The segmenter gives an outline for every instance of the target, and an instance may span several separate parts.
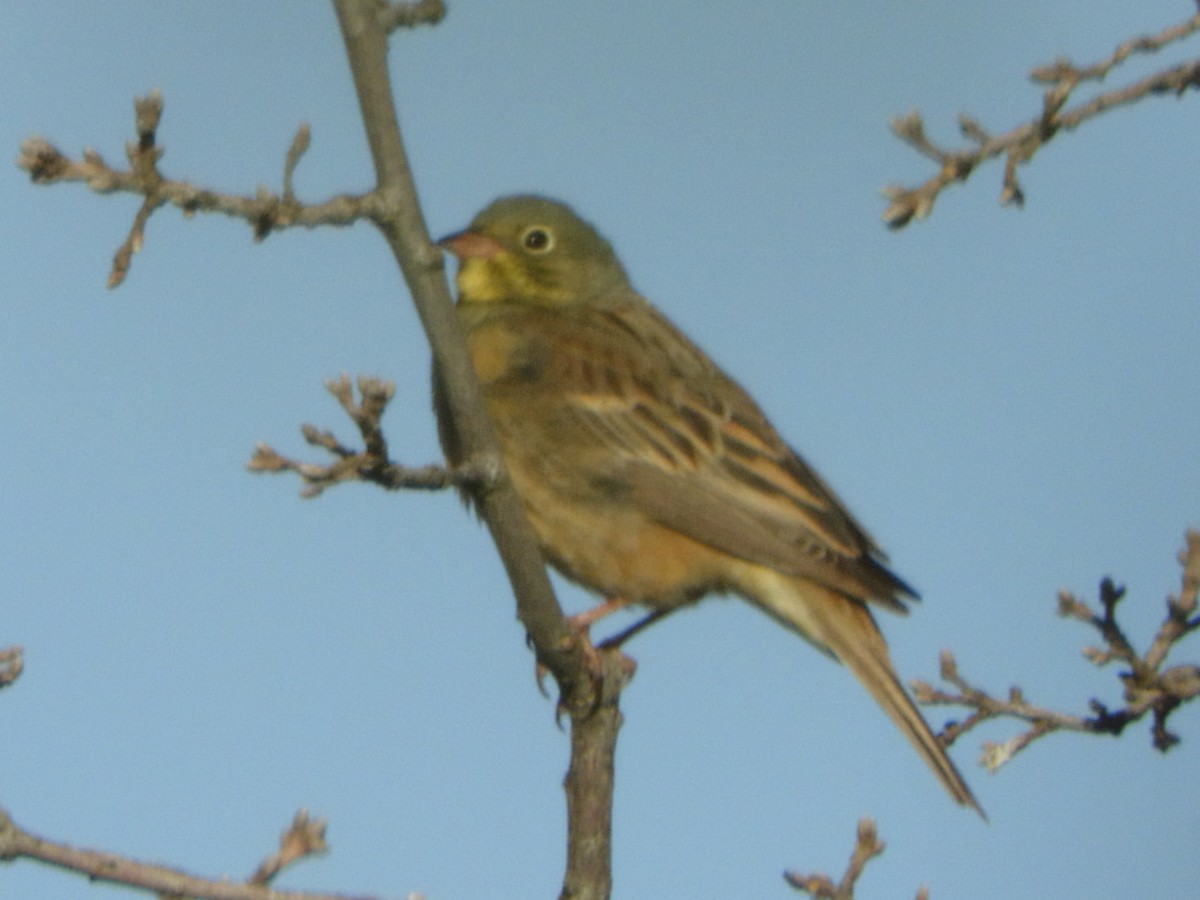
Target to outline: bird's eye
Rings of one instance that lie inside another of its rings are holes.
[[[524,248],[534,253],[545,253],[552,249],[554,243],[551,231],[541,226],[531,226],[521,236],[521,243]]]

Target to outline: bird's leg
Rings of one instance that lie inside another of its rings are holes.
[[[605,640],[595,648],[600,651],[621,647],[627,641],[646,628],[676,609],[678,607],[666,607],[653,610],[641,619],[614,635]]]
[[[610,597],[601,603],[581,613],[567,617],[568,624],[574,629],[581,632],[587,632],[591,625],[613,613],[630,605],[632,601],[623,597]]]

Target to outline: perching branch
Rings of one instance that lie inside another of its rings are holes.
[[[946,747],[984,721],[1013,717],[1029,724],[1029,728],[1003,743],[985,742],[982,763],[993,772],[1038,738],[1058,730],[1119,736],[1127,726],[1151,715],[1153,746],[1163,753],[1179,742],[1179,737],[1167,729],[1167,718],[1184,703],[1200,695],[1200,665],[1180,664],[1164,668],[1169,652],[1177,643],[1200,627],[1197,595],[1200,588],[1200,531],[1188,531],[1180,560],[1183,570],[1180,594],[1168,598],[1166,616],[1145,654],[1138,654],[1116,619],[1116,609],[1126,592],[1106,577],[1100,585],[1100,602],[1103,612],[1099,614],[1069,591],[1059,592],[1058,614],[1085,622],[1098,631],[1105,648],[1085,647],[1083,654],[1099,667],[1116,660],[1130,667],[1119,676],[1124,688],[1124,706],[1114,710],[1094,698],[1089,703],[1091,716],[1063,713],[1029,703],[1019,687],[1011,687],[1006,699],[995,698],[960,675],[955,658],[947,651],[942,653],[940,677],[956,690],[939,690],[924,682],[914,682],[913,689],[918,701],[926,704],[961,706],[971,711],[965,720],[949,724],[940,735]]]
[[[372,0],[334,0],[353,75],[377,178],[376,197],[380,200],[371,217],[387,241],[401,269],[426,332],[456,430],[472,463],[502,473],[498,446],[466,350],[465,339],[445,281],[443,255],[432,244],[422,216],[397,121],[387,61],[388,8]],[[475,492],[478,507],[494,538],[518,600],[518,613],[541,663],[556,677],[568,710],[585,711],[595,707],[596,697],[582,640],[568,626],[556,600],[533,531],[526,520],[518,496],[506,476]]]
[[[311,820],[304,811],[299,812],[280,839],[280,851],[267,858],[246,882],[233,882],[223,877],[207,879],[192,875],[181,870],[101,851],[79,848],[39,837],[19,827],[4,810],[0,809],[0,861],[30,859],[82,874],[90,880],[140,889],[165,897],[188,898],[192,900],[377,900],[363,895],[333,894],[275,890],[268,884],[283,868],[307,856],[325,851],[323,820]]]
[[[935,175],[917,188],[890,184],[882,193],[891,201],[881,217],[890,228],[897,229],[929,215],[942,190],[955,182],[964,182],[981,162],[1004,155],[1006,159],[1000,203],[1022,205],[1025,195],[1016,175],[1018,167],[1030,161],[1039,149],[1064,130],[1069,131],[1113,107],[1131,104],[1153,95],[1182,95],[1187,89],[1200,87],[1200,59],[1190,60],[1068,108],[1068,103],[1079,84],[1102,80],[1116,67],[1135,54],[1153,53],[1200,30],[1200,12],[1156,35],[1137,37],[1122,44],[1107,58],[1091,66],[1077,67],[1065,59],[1032,70],[1031,79],[1046,86],[1041,112],[1030,121],[998,136],[992,136],[978,121],[965,115],[959,117],[960,132],[973,145],[966,149],[948,150],[928,139],[922,117],[915,111],[891,121],[891,129],[900,139],[939,165]]]
[[[807,875],[788,871],[784,873],[784,878],[794,888],[808,894],[816,900],[854,900],[855,887],[867,863],[884,852],[886,844],[879,840],[875,822],[868,818],[862,818],[858,824],[856,843],[849,862],[840,882],[835,884],[829,876],[822,873]],[[928,900],[928,889],[921,886],[915,900]]]

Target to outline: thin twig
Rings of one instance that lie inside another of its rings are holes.
[[[164,896],[202,900],[378,900],[364,895],[334,894],[276,890],[263,883],[236,883],[223,878],[205,879],[174,868],[132,859],[113,853],[74,847],[67,844],[42,838],[19,827],[4,810],[0,809],[0,861],[29,859],[76,872],[91,880],[152,891]]]
[[[381,14],[380,23],[388,32],[401,28],[411,28],[421,25],[437,25],[446,15],[446,6],[443,0],[417,0],[417,2],[389,2]]]
[[[1106,59],[1087,67],[1076,67],[1068,60],[1060,59],[1047,66],[1035,68],[1031,73],[1031,77],[1035,82],[1052,84],[1070,80],[1078,82],[1088,80],[1102,81],[1110,71],[1130,57],[1137,54],[1152,54],[1174,42],[1186,38],[1199,29],[1198,15],[1170,27],[1157,35],[1144,35],[1125,41]]]
[[[1101,80],[1133,54],[1155,52],[1200,30],[1200,12],[1156,35],[1136,38],[1122,43],[1109,57],[1091,66],[1077,67],[1065,60],[1035,68],[1030,77],[1036,82],[1049,85],[1043,96],[1042,111],[1030,121],[998,136],[991,136],[974,118],[962,116],[959,121],[960,131],[972,146],[952,151],[936,145],[927,137],[921,116],[915,111],[891,121],[893,134],[939,165],[938,173],[917,188],[891,184],[882,191],[890,201],[882,216],[889,228],[897,229],[929,215],[941,191],[955,182],[965,182],[980,163],[1004,154],[1006,158],[1000,202],[1021,206],[1025,195],[1017,176],[1017,168],[1031,160],[1038,150],[1063,130],[1072,130],[1107,110],[1158,95],[1171,94],[1177,96],[1192,88],[1200,87],[1200,58],[1184,62],[1067,109],[1068,101],[1080,83]]]
[[[327,853],[329,848],[325,840],[326,824],[324,819],[312,818],[307,811],[302,809],[297,812],[289,826],[281,835],[279,850],[266,858],[247,881],[251,884],[266,886],[287,867],[307,857]]]
[[[285,160],[282,196],[262,188],[252,197],[219,192],[162,176],[157,167],[163,152],[155,143],[157,127],[163,110],[163,99],[156,91],[135,101],[138,140],[127,145],[129,170],[114,169],[94,150],[85,150],[80,160],[73,160],[48,141],[37,136],[22,142],[17,163],[38,184],[81,182],[97,193],[131,193],[144,198],[124,243],[117,249],[108,279],[110,289],[119,286],[127,276],[133,256],[144,247],[146,226],[152,214],[164,205],[176,206],[188,217],[198,212],[218,213],[246,221],[252,228],[256,242],[265,239],[270,233],[294,227],[345,226],[372,216],[377,202],[374,194],[336,196],[316,205],[297,202],[291,183],[297,163],[311,140],[306,126],[301,126],[291,144]]]
[[[1138,653],[1117,620],[1116,611],[1126,592],[1106,577],[1100,584],[1099,599],[1102,612],[1098,613],[1070,591],[1061,591],[1058,598],[1058,614],[1084,622],[1097,631],[1105,646],[1084,648],[1083,655],[1098,667],[1116,661],[1130,668],[1120,673],[1125,704],[1115,710],[1093,698],[1088,704],[1091,715],[1067,714],[1029,703],[1020,687],[1011,687],[1005,700],[994,696],[963,678],[952,654],[945,650],[941,656],[940,678],[955,690],[936,689],[926,682],[913,682],[917,701],[931,705],[959,706],[971,711],[964,720],[949,723],[939,736],[946,747],[983,722],[1001,718],[1019,719],[1030,727],[1004,742],[985,742],[982,763],[993,772],[1041,736],[1059,731],[1119,735],[1131,724],[1151,715],[1153,746],[1163,753],[1180,741],[1167,727],[1167,719],[1178,707],[1200,695],[1200,666],[1183,663],[1164,669],[1170,650],[1200,626],[1196,598],[1200,587],[1200,532],[1188,531],[1179,559],[1183,570],[1181,591],[1167,600],[1167,614],[1145,654]]]
[[[858,823],[855,847],[841,880],[837,884],[825,873],[816,873],[807,875],[789,871],[784,873],[785,880],[793,887],[808,894],[816,900],[854,900],[856,885],[867,864],[885,851],[887,845],[879,839],[875,822],[869,818],[863,818]],[[917,900],[928,900],[928,889],[922,886],[916,896]]]
[[[285,160],[283,180],[283,204],[297,204],[294,190],[293,181],[295,170],[299,162],[311,145],[311,127],[306,123],[302,123],[299,127],[288,150]]]
[[[326,488],[349,481],[369,482],[391,490],[403,489],[440,490],[452,487],[471,488],[492,483],[498,475],[485,458],[450,469],[442,465],[406,466],[391,461],[380,421],[395,390],[394,383],[362,376],[356,381],[360,399],[356,402],[349,377],[344,375],[326,382],[326,387],[358,427],[364,446],[362,450],[354,450],[341,443],[333,433],[309,424],[302,425],[302,434],[309,445],[323,449],[335,457],[334,462],[325,465],[295,460],[280,453],[267,444],[259,444],[247,466],[250,471],[261,473],[292,472],[306,484],[301,493],[306,498],[318,497]]]

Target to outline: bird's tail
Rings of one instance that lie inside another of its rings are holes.
[[[773,616],[846,665],[910,741],[956,801],[975,810],[986,819],[986,815],[958,770],[940,744],[896,674],[884,639],[867,607],[863,604],[815,583],[757,567],[751,599]]]

